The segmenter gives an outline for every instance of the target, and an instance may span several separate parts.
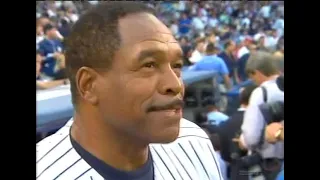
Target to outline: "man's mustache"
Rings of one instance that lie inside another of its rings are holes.
[[[150,106],[147,110],[147,112],[157,111],[164,110],[172,109],[183,108],[184,106],[184,101],[180,99],[175,99],[167,103],[163,104],[154,105]]]

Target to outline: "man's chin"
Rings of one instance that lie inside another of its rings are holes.
[[[179,132],[180,128],[172,127],[172,128],[165,130],[167,131],[162,132],[159,134],[154,135],[150,140],[150,143],[153,143],[166,144],[170,143],[174,141],[178,138],[179,134]]]

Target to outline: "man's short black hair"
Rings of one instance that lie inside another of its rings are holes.
[[[45,34],[52,29],[56,27],[54,26],[50,23],[49,23],[43,26],[43,30],[44,34]]]
[[[258,86],[254,84],[252,84],[247,86],[246,86],[242,92],[240,94],[240,104],[248,105],[249,104],[249,100],[251,95],[255,88],[259,87]]]
[[[206,53],[211,53],[215,52],[216,48],[214,43],[209,43],[206,48]]]
[[[232,46],[233,41],[231,40],[227,40],[224,45],[224,49],[227,49],[231,44]]]
[[[152,8],[141,2],[123,1],[107,2],[100,3],[82,15],[74,25],[69,36],[66,41],[66,66],[71,86],[72,100],[73,104],[76,104],[77,94],[77,90],[75,80],[75,76],[78,69],[85,66],[101,71],[106,71],[111,67],[115,52],[119,49],[121,42],[121,38],[118,29],[118,20],[130,14],[140,13],[144,12],[154,14],[154,10]]]

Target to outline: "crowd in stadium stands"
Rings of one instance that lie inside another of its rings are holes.
[[[248,79],[245,66],[252,52],[263,51],[270,53],[274,56],[281,71],[284,72],[284,1],[180,1],[170,2],[148,1],[149,5],[154,7],[157,13],[156,16],[168,26],[172,33],[179,41],[184,54],[184,64],[200,70],[208,70],[208,66],[204,65],[206,60],[207,55],[217,55],[218,59],[224,68],[221,69],[221,74],[227,74],[222,78],[226,89],[230,89],[234,85]],[[65,74],[65,66],[64,47],[63,40],[67,38],[73,24],[78,20],[80,15],[93,5],[100,2],[96,1],[37,1],[36,8],[36,63],[37,67],[36,74],[37,89],[45,89],[69,83]],[[229,119],[228,115],[224,114],[217,109],[213,101],[208,101],[209,112],[204,121],[198,119],[200,127],[206,124],[206,120],[217,119],[219,120],[218,124]],[[241,97],[241,105],[240,109],[247,106],[253,87],[247,87]],[[211,134],[211,138],[217,152],[225,146],[225,142],[218,142],[217,137]],[[220,164],[225,177],[227,176],[227,166],[230,157],[224,158]],[[210,129],[205,129],[210,135]],[[236,114],[231,116],[244,116]]]

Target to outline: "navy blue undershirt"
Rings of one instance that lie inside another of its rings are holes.
[[[154,178],[154,170],[152,157],[150,151],[149,151],[148,155],[149,154],[147,162],[140,168],[136,170],[132,171],[125,171],[114,168],[102,161],[97,158],[86,150],[70,136],[72,146],[81,157],[94,169],[106,180],[153,180]]]

